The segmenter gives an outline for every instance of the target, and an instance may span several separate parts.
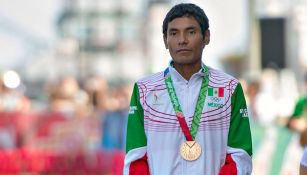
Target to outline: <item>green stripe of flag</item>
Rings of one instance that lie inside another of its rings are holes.
[[[213,96],[214,92],[213,94],[214,90],[213,88],[208,88],[208,96]]]

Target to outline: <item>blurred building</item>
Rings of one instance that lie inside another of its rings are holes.
[[[144,39],[143,30],[145,23],[147,12],[147,5],[146,1],[136,0],[130,1],[118,0],[114,1],[108,0],[64,0],[64,8],[58,20],[58,29],[60,37],[60,46],[58,53],[61,57],[65,57],[72,62],[75,66],[70,69],[63,69],[73,73],[77,76],[81,78],[85,77],[90,74],[100,74],[110,80],[119,79],[131,79],[135,77],[143,75],[146,69],[146,58],[144,58],[146,44]]]
[[[53,71],[53,76],[60,76],[57,74],[72,74],[82,79],[84,77],[91,74],[98,74],[103,76],[112,81],[124,80],[133,81],[147,74],[159,71],[166,67],[171,59],[167,51],[164,46],[162,34],[162,22],[167,12],[173,4],[184,2],[190,2],[198,4],[204,9],[211,20],[210,23],[212,34],[212,39],[210,45],[206,48],[204,56],[204,61],[209,65],[214,67],[221,68],[219,60],[228,54],[238,54],[247,55],[248,47],[248,24],[247,11],[248,3],[243,0],[237,0],[230,3],[226,3],[221,4],[212,2],[195,1],[174,1],[170,2],[163,0],[151,0],[146,1],[136,0],[130,2],[122,0],[113,1],[91,0],[64,0],[63,9],[59,17],[57,25],[59,36],[59,40],[56,51],[53,56],[53,62],[57,65]],[[232,30],[224,30],[229,24],[222,21],[234,19],[238,19],[231,26]],[[226,18],[216,10],[220,6],[226,14],[233,14]],[[235,13],[228,8],[230,5],[238,9]]]
[[[250,60],[249,67],[253,70],[261,70],[265,68],[273,68],[277,70],[284,69],[290,69],[295,72],[296,77],[300,80],[303,80],[304,73],[306,73],[307,67],[307,48],[306,42],[307,34],[307,1],[301,0],[294,1],[288,0],[252,0],[250,2],[251,16],[251,25],[250,40],[251,38]]]
[[[172,5],[181,2],[190,2],[198,4],[205,10],[210,20],[211,39],[210,44],[204,51],[204,62],[210,66],[225,70],[235,76],[251,74],[259,76],[262,69],[266,67],[280,68],[288,68],[294,71],[296,76],[301,79],[306,68],[307,60],[306,37],[307,19],[306,0],[238,0],[221,2],[196,0],[176,0],[172,1],[160,0],[134,0],[130,1],[122,0],[58,0],[60,3],[55,15],[57,19],[54,27],[58,36],[51,42],[35,37],[31,37],[35,32],[28,34],[24,30],[15,30],[21,28],[18,24],[12,23],[1,15],[0,18],[2,35],[8,35],[15,40],[24,40],[16,50],[22,49],[27,51],[17,52],[11,51],[11,58],[21,58],[16,69],[21,73],[23,79],[33,82],[51,80],[68,74],[82,79],[92,74],[98,74],[111,81],[118,81],[122,80],[133,81],[147,74],[161,70],[166,67],[170,59],[168,52],[164,47],[162,35],[162,22],[166,13]],[[1,54],[1,58],[5,59],[9,56]],[[8,41],[1,44],[6,47]],[[223,59],[230,60],[223,63]],[[232,61],[234,66],[230,67]],[[235,66],[240,64],[244,66]]]

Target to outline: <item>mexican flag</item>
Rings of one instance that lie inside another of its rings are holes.
[[[208,96],[220,97],[224,97],[224,88],[208,88]]]

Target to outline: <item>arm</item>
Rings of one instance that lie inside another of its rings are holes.
[[[220,175],[247,175],[251,174],[252,170],[252,158],[251,160],[252,152],[252,145],[251,134],[248,115],[245,99],[241,85],[238,83],[231,98],[231,118],[229,131],[228,135],[227,152],[225,163],[225,165],[221,168]]]
[[[124,165],[124,175],[149,175],[149,169],[147,161],[147,153],[146,155],[147,147],[147,141],[144,129],[144,114],[142,106],[140,102],[139,92],[137,84],[135,84],[132,95],[130,104],[130,108],[129,112],[127,129],[126,148],[126,153]]]

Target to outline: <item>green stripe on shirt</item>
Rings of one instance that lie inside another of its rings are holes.
[[[137,84],[135,84],[134,87],[133,92],[131,97],[129,114],[128,119],[127,131],[126,146],[126,153],[133,149],[145,146],[147,145],[147,139],[145,134],[144,125],[144,112],[140,102],[139,92]]]
[[[245,99],[241,85],[238,83],[234,92],[232,95],[231,100],[231,118],[229,131],[228,136],[228,146],[235,148],[239,148],[245,150],[251,157],[252,153],[252,144],[250,128],[249,119],[246,115],[247,108]]]

